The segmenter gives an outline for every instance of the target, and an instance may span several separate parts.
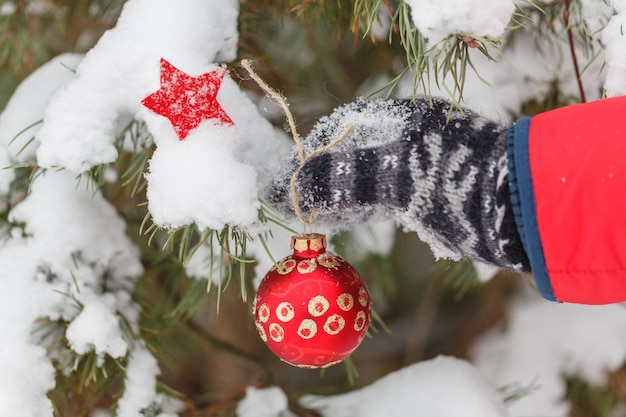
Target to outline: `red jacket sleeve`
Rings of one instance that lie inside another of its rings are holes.
[[[544,297],[555,301],[588,304],[602,304],[626,301],[626,118],[626,96],[566,107],[521,120],[512,128],[509,143],[512,199],[520,232],[530,259],[532,271],[539,290]]]

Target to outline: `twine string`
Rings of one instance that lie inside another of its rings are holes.
[[[301,162],[305,159],[304,151],[300,136],[297,131],[295,120],[292,113],[290,112],[288,103],[284,97],[268,85],[252,68],[251,61],[247,59],[242,59],[241,64],[251,77],[265,93],[276,101],[282,109],[287,119],[291,132],[293,138],[297,146],[298,151]]]
[[[290,196],[293,208],[297,218],[304,225],[304,233],[307,233],[307,227],[311,233],[312,231],[311,225],[316,215],[315,209],[311,209],[309,217],[305,218],[298,201],[298,193],[296,185],[297,179],[301,171],[305,164],[315,157],[333,148],[346,138],[356,127],[351,123],[342,134],[330,143],[313,151],[309,155],[305,155],[304,147],[300,136],[297,131],[295,120],[285,97],[270,87],[252,68],[251,61],[247,59],[243,59],[240,64],[248,73],[251,77],[267,95],[275,100],[282,109],[286,117],[292,136],[297,148],[300,161],[299,165],[292,175],[290,182]]]
[[[339,137],[332,142],[314,151],[304,158],[293,174],[290,181],[290,195],[295,213],[299,220],[306,226],[310,226],[316,215],[316,211],[312,209],[308,219],[305,219],[298,203],[298,196],[296,184],[298,176],[305,164],[315,157],[329,150],[345,139],[354,129],[354,125],[350,125]]]

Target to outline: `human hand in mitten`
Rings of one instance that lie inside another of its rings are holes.
[[[439,99],[393,100],[360,100],[338,108],[330,115],[319,120],[304,142],[305,155],[333,141],[352,125],[354,129],[347,138],[326,152],[310,159],[301,167],[297,156],[284,164],[268,190],[267,199],[284,213],[293,211],[289,185],[292,175],[296,172],[297,205],[306,213],[315,210],[318,219],[337,228],[347,228],[353,223],[377,216],[392,217],[407,229],[416,231],[422,240],[428,243],[436,256],[457,259],[464,258],[521,271],[529,271],[530,265],[518,233],[510,198],[506,142],[508,128],[469,111],[450,110],[450,103]]]

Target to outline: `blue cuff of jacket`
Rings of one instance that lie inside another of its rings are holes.
[[[522,118],[510,128],[507,138],[507,145],[509,176],[510,196],[518,231],[530,262],[532,273],[539,292],[543,297],[551,301],[557,301],[549,278],[539,232],[535,208],[535,198],[530,168],[529,147],[529,140],[530,118]]]

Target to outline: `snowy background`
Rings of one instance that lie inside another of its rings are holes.
[[[115,141],[130,120],[142,121],[155,146],[146,174],[148,206],[155,224],[165,227],[191,225],[218,230],[229,224],[253,232],[264,230],[258,221],[259,199],[281,157],[291,149],[286,135],[266,120],[274,116],[257,96],[245,94],[230,76],[225,77],[218,98],[235,126],[217,126],[207,120],[182,143],[167,120],[142,107],[141,100],[159,87],[159,60],[164,57],[189,74],[200,75],[237,58],[239,2],[235,0],[129,0],[114,29],[107,32],[87,54],[61,54],[23,80],[0,115],[0,166],[33,162],[46,169],[7,214],[7,221],[0,229],[0,327],[4,332],[0,351],[0,416],[51,417],[54,411],[47,393],[55,387],[55,367],[60,355],[32,335],[40,322],[67,321],[65,335],[69,348],[79,356],[91,352],[99,358],[127,358],[125,384],[115,412],[94,412],[94,416],[137,417],[149,406],[159,410],[158,417],[175,416],[179,403],[167,399],[156,389],[160,370],[154,354],[136,339],[141,310],[130,294],[143,271],[139,248],[127,237],[124,219],[86,176],[78,183],[75,177],[119,157]],[[306,395],[300,403],[329,416],[370,416],[421,415],[449,417],[562,417],[569,412],[563,376],[576,376],[597,387],[606,383],[608,373],[619,369],[626,360],[626,309],[620,305],[597,307],[552,304],[541,300],[535,292],[521,290],[508,307],[508,325],[490,331],[471,347],[468,359],[441,356],[404,367],[360,389],[336,396]],[[474,64],[489,86],[468,72],[465,102],[480,113],[504,120],[525,101],[546,92],[547,82],[536,74],[549,74],[562,80],[567,93],[577,95],[577,84],[569,65],[567,43],[519,36],[495,64],[476,53]],[[503,37],[516,5],[508,0],[460,0],[430,1],[407,0],[415,25],[435,47],[453,33],[471,33],[479,37]],[[588,100],[600,98],[603,87],[609,97],[626,93],[626,44],[621,29],[626,17],[626,1],[584,0],[580,6],[589,30],[604,47],[603,52],[583,73]],[[290,416],[287,396],[279,387],[249,387],[235,410],[239,417]],[[371,254],[386,256],[394,245],[394,226],[391,222],[355,229],[362,257]],[[207,277],[209,249],[205,244],[186,267],[188,276]],[[0,170],[0,205],[15,198],[11,185],[18,180],[15,168]],[[250,242],[248,254],[257,258],[257,277],[272,264],[259,241]],[[289,233],[276,227],[268,244],[277,258],[284,256]],[[532,387],[519,400],[505,401],[506,387]],[[412,79],[399,86],[398,95],[411,89]],[[12,14],[11,2],[2,4],[0,14]],[[375,36],[386,38],[384,21]],[[537,42],[546,52],[537,59]]]

